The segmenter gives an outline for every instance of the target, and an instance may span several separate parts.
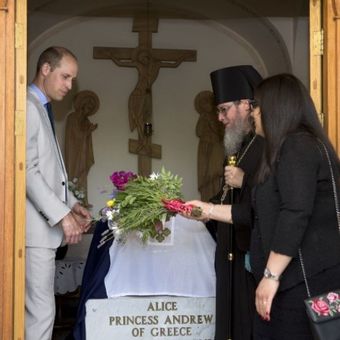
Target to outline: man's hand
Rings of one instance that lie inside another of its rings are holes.
[[[73,217],[74,217],[81,227],[82,231],[85,232],[91,227],[92,219],[92,217],[89,211],[78,203],[76,203],[72,208]]]
[[[75,244],[80,242],[82,237],[81,235],[82,233],[82,229],[80,225],[76,220],[73,215],[71,211],[61,220],[61,224],[64,234],[65,238],[65,242],[68,244]]]

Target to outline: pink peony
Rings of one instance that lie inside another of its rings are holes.
[[[110,179],[114,186],[119,190],[124,190],[125,186],[128,181],[137,177],[133,172],[129,171],[130,172],[120,171],[116,171],[115,173],[114,171],[110,177]]]

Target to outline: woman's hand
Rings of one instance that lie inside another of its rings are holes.
[[[272,303],[280,284],[279,280],[284,271],[292,260],[292,257],[282,254],[271,251],[267,262],[266,269],[273,276],[277,279],[264,277],[263,278],[256,289],[255,300],[256,309],[260,316],[265,320],[270,321],[270,315]]]
[[[241,168],[233,166],[226,166],[224,169],[224,173],[225,183],[234,188],[241,188],[243,183],[244,173],[244,172]]]
[[[274,279],[263,278],[260,282],[256,290],[255,299],[256,310],[261,317],[266,321],[270,321],[270,315],[272,303],[275,296],[279,287],[279,281],[273,280]]]
[[[202,212],[200,216],[196,217],[189,213],[185,214],[181,214],[185,217],[205,222],[211,219],[213,219],[217,221],[228,223],[233,223],[232,218],[232,216],[231,205],[218,205],[210,203],[203,202],[198,200],[192,200],[194,201],[189,201],[185,203],[187,204],[196,207],[200,208]]]
[[[212,205],[211,203],[208,203],[197,200],[194,200],[186,202],[186,205],[192,205],[192,206],[200,208],[202,212],[201,216],[194,216],[188,213],[186,214],[184,213],[180,214],[187,218],[193,219],[206,222],[205,221],[209,220],[209,219],[208,215]]]

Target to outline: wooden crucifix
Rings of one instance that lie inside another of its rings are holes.
[[[138,154],[138,171],[140,175],[147,176],[151,173],[151,158],[161,158],[161,146],[156,144],[152,144],[151,136],[152,132],[152,124],[150,130],[150,125],[152,122],[152,86],[158,75],[160,68],[175,68],[185,61],[196,61],[196,50],[152,49],[152,33],[158,32],[158,18],[134,18],[133,25],[133,32],[139,32],[139,45],[135,48],[93,47],[93,59],[111,59],[116,65],[124,67],[133,67],[137,69],[139,78],[135,88],[130,95],[128,104],[129,118],[129,123],[131,131],[137,129],[138,135],[138,140],[129,139],[129,153]]]

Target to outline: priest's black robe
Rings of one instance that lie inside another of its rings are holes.
[[[213,222],[207,225],[209,232],[216,233],[216,240],[217,244],[215,258],[216,280],[216,325],[215,340],[225,340],[229,339],[228,335],[231,334],[231,340],[251,340],[253,318],[255,311],[255,282],[252,274],[245,269],[245,255],[249,249],[251,232],[248,223],[231,225],[225,223],[211,221]],[[253,184],[255,174],[261,160],[264,142],[262,137],[258,136],[253,140],[253,135],[247,135],[238,154],[239,163],[236,164],[245,172],[242,188],[230,190],[222,203],[227,204],[233,203],[232,214],[239,214],[240,208],[243,204],[249,205],[251,197],[251,188]],[[216,204],[221,204],[224,183],[222,183],[222,190],[211,201]],[[231,252],[233,255],[233,260],[229,262],[228,257]],[[242,220],[241,216],[236,220]]]

